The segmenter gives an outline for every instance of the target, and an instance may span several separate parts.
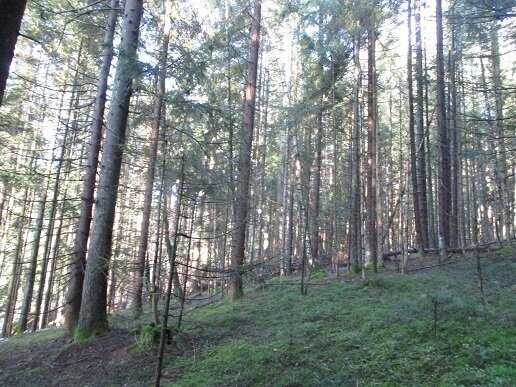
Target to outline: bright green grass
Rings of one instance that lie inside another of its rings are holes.
[[[213,386],[276,385],[280,386],[383,385],[436,385],[440,386],[467,385],[516,386],[516,298],[514,288],[516,265],[510,261],[484,262],[485,286],[488,305],[486,309],[481,306],[474,261],[416,274],[407,276],[385,273],[369,277],[366,283],[318,285],[310,286],[308,296],[300,296],[299,286],[276,280],[268,286],[247,294],[245,298],[233,303],[227,301],[198,310],[186,316],[183,329],[195,339],[196,351],[177,357],[167,359],[166,375],[176,375],[170,386]]]

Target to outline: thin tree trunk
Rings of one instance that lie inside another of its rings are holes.
[[[250,166],[255,112],[257,71],[260,34],[261,14],[261,0],[255,0],[250,34],[251,40],[249,51],[247,74],[247,82],[245,90],[244,102],[244,120],[242,141],[239,158],[237,185],[235,199],[235,221],[234,230],[232,236],[232,242],[231,259],[233,272],[231,277],[230,292],[234,299],[241,297],[243,294],[243,281],[241,269],[245,259],[245,240],[249,199]]]
[[[156,93],[153,110],[153,118],[149,137],[148,164],[145,179],[145,184],[144,201],[142,213],[140,237],[136,262],[137,269],[134,280],[133,307],[138,314],[142,309],[144,273],[145,263],[147,252],[153,189],[157,155],[159,134],[162,117],[163,102],[165,91],[166,72],[171,25],[170,21],[171,15],[171,6],[170,2],[165,2],[165,11],[162,42],[158,67],[159,67],[159,78],[156,88]]]
[[[415,133],[414,95],[413,80],[412,45],[412,13],[411,0],[408,0],[408,18],[407,22],[408,28],[408,53],[407,58],[408,62],[407,67],[408,103],[408,122],[410,154],[410,172],[412,187],[412,193],[414,213],[416,234],[418,245],[421,251],[425,247],[423,238],[423,234],[421,224],[420,200],[419,197],[420,190],[418,185],[419,181],[417,177],[417,157]]]
[[[360,50],[360,45],[359,38],[356,37],[354,57],[354,77],[355,81],[353,103],[353,142],[352,193],[351,220],[350,224],[351,232],[351,238],[349,260],[353,262],[353,271],[358,272],[362,258],[361,223],[362,225],[361,208],[361,179],[360,156],[360,134],[361,128],[360,105],[361,71],[359,54]]]
[[[414,0],[415,10],[416,45],[415,43],[416,57],[415,71],[416,81],[416,108],[416,157],[417,175],[418,207],[422,248],[429,247],[428,222],[428,200],[426,178],[426,149],[425,138],[424,115],[424,89],[423,60],[421,23],[420,4],[420,0]]]
[[[377,211],[376,172],[377,167],[376,158],[377,125],[376,118],[376,75],[375,52],[376,35],[375,28],[375,16],[374,18],[375,7],[371,11],[371,24],[368,29],[368,86],[367,97],[368,113],[367,172],[367,196],[366,200],[367,214],[367,230],[369,250],[374,272],[377,272],[377,264],[378,266],[376,211]]]
[[[29,200],[29,189],[27,186],[24,191],[23,200],[23,207],[19,219],[16,220],[15,227],[17,231],[16,243],[14,251],[13,265],[13,269],[9,286],[8,295],[2,329],[0,337],[7,337],[11,335],[12,331],[12,326],[14,314],[16,307],[17,298],[19,287],[21,280],[23,256],[22,256],[24,241],[23,235],[24,227],[24,217],[25,219]]]
[[[320,238],[320,195],[321,175],[322,153],[322,137],[323,133],[322,126],[323,124],[322,101],[319,101],[319,106],[317,114],[315,134],[315,148],[313,160],[313,177],[311,190],[310,211],[312,224],[310,242],[310,246],[313,262],[318,262],[319,258]]]
[[[183,198],[183,191],[185,176],[184,177],[185,159],[184,153],[182,156],[181,171],[181,176],[179,180],[178,195],[176,205],[176,210],[173,221],[174,239],[173,244],[168,241],[167,244],[167,250],[169,258],[170,268],[165,299],[165,303],[162,316],[163,318],[158,354],[158,360],[156,370],[155,386],[160,387],[161,376],[165,344],[165,339],[168,323],[170,305],[172,289],[172,285],[174,276],[177,276],[176,269],[177,248],[179,233],[179,223],[181,215],[181,210]],[[164,195],[163,214],[164,226],[166,235],[168,235],[168,216],[167,195]]]
[[[449,137],[446,116],[445,89],[443,42],[442,0],[436,0],[436,83],[437,101],[436,112],[438,133],[439,155],[438,199],[439,203],[439,235],[442,242],[442,246],[446,248],[450,246],[450,220],[451,206],[450,199],[451,189],[450,166],[450,150]]]

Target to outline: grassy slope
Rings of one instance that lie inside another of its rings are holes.
[[[453,265],[415,275],[405,276],[385,273],[369,279],[367,283],[312,285],[307,296],[300,296],[298,286],[277,282],[251,293],[244,299],[235,303],[226,302],[208,307],[189,315],[184,329],[197,341],[197,350],[179,358],[170,359],[166,371],[170,385],[189,386],[212,385],[325,385],[499,385],[516,386],[516,285],[516,263],[504,259],[495,263],[484,261],[488,307],[485,311],[480,302],[475,266],[473,261]]]
[[[488,309],[481,307],[474,260],[408,275],[403,275],[386,272],[365,282],[343,283],[330,278],[314,279],[307,296],[300,296],[298,283],[277,279],[256,290],[248,292],[245,298],[237,302],[225,301],[195,310],[185,316],[182,333],[177,346],[167,351],[164,384],[176,386],[230,386],[261,385],[302,386],[361,385],[483,385],[516,386],[516,260],[512,251],[512,260],[507,256],[483,260]],[[0,343],[0,385],[76,385],[79,379],[81,385],[151,385],[155,360],[154,351],[132,353],[134,338],[126,333],[108,336],[89,344],[68,344],[66,339],[59,339],[60,330],[18,336]],[[112,321],[112,326],[135,325],[122,313]],[[16,356],[34,357],[16,369]],[[68,364],[57,368],[51,368],[47,365]]]

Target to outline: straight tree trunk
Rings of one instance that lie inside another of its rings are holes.
[[[26,275],[26,286],[23,299],[22,308],[20,314],[20,331],[24,333],[27,329],[28,319],[34,291],[34,287],[36,279],[36,274],[38,255],[40,245],[40,241],[43,228],[44,219],[46,204],[49,179],[42,183],[42,190],[36,222],[33,245],[32,248],[28,271]]]
[[[495,173],[496,184],[498,193],[498,199],[500,203],[500,218],[503,238],[509,240],[513,234],[513,220],[514,214],[511,209],[512,195],[507,183],[507,177],[510,173],[507,161],[507,153],[505,144],[504,105],[504,89],[502,85],[500,62],[500,53],[498,32],[500,27],[498,21],[494,21],[490,28],[491,46],[491,56],[492,68],[491,72],[492,86],[494,90],[495,112],[494,138],[496,138],[495,145],[496,168]]]
[[[368,29],[368,89],[367,94],[368,116],[367,170],[367,195],[366,199],[367,217],[367,230],[369,249],[374,272],[377,272],[377,265],[378,265],[376,212],[377,208],[376,187],[376,171],[377,167],[376,158],[377,125],[376,118],[376,75],[375,52],[376,37],[375,26],[375,16],[374,18],[375,7],[371,11],[371,24]]]
[[[408,94],[408,124],[409,136],[410,158],[410,172],[412,187],[412,193],[417,244],[421,250],[425,247],[423,238],[423,234],[421,224],[420,200],[419,197],[420,190],[419,189],[417,171],[417,155],[415,133],[414,93],[413,80],[412,41],[412,15],[411,0],[408,0],[408,18],[407,22],[408,30],[407,80]]]
[[[353,262],[353,270],[358,272],[362,258],[361,223],[362,225],[361,208],[361,179],[360,156],[360,134],[361,130],[360,103],[361,76],[360,57],[359,59],[360,45],[359,38],[356,37],[354,59],[354,75],[355,81],[353,103],[353,134],[352,143],[353,147],[352,168],[352,198],[350,230],[351,238],[349,260]]]
[[[14,56],[14,52],[19,32],[27,1],[28,0],[0,0],[0,84],[0,107],[2,104],[11,63]]]
[[[159,62],[159,78],[156,87],[156,93],[153,110],[153,119],[151,125],[151,130],[149,136],[148,163],[145,179],[144,205],[143,203],[140,237],[136,265],[137,269],[134,281],[133,307],[137,313],[141,312],[143,299],[143,287],[145,263],[147,252],[153,189],[157,155],[159,134],[162,117],[163,102],[165,91],[166,72],[170,34],[170,29],[171,6],[170,2],[165,2],[165,19],[163,29],[162,43]]]
[[[24,227],[24,217],[25,219],[29,200],[29,189],[27,186],[24,191],[23,200],[23,206],[21,216],[16,220],[15,227],[17,230],[17,234],[13,262],[13,269],[9,286],[7,302],[5,308],[5,313],[0,337],[7,337],[11,335],[12,331],[12,326],[14,314],[16,307],[17,298],[19,287],[21,280],[23,256],[22,257],[24,241],[23,235]]]
[[[415,71],[416,83],[416,132],[415,136],[416,144],[417,187],[418,193],[418,207],[422,248],[429,247],[428,220],[428,204],[426,164],[426,149],[425,138],[424,115],[424,86],[423,63],[422,37],[421,24],[420,0],[415,0],[415,15],[416,41],[415,45],[416,55]]]
[[[104,49],[102,54],[103,58],[100,70],[92,122],[90,129],[90,136],[88,153],[82,190],[80,214],[71,259],[70,276],[64,312],[65,320],[64,326],[67,334],[72,335],[78,320],[80,310],[88,241],[90,234],[90,229],[94,199],[96,178],[104,123],[104,115],[107,96],[108,80],[113,54],[113,42],[118,14],[119,0],[111,0],[110,5],[111,9],[109,15],[103,43]]]
[[[444,65],[443,42],[442,5],[442,0],[436,0],[436,84],[437,100],[436,113],[438,133],[439,167],[438,187],[439,221],[439,237],[444,248],[450,247],[450,224],[451,204],[450,200],[451,190],[450,148],[448,128],[446,118],[445,88]]]
[[[315,140],[315,149],[313,161],[313,175],[310,205],[310,212],[312,224],[310,242],[311,246],[310,246],[312,258],[314,262],[318,262],[319,257],[320,237],[320,229],[319,231],[320,223],[320,194],[322,153],[322,127],[323,123],[322,116],[322,101],[319,101],[319,110],[317,113]]]
[[[230,293],[233,299],[240,298],[243,294],[243,280],[241,270],[245,257],[245,240],[249,199],[250,166],[253,134],[256,96],[256,87],[260,33],[261,15],[261,0],[255,0],[250,34],[251,38],[248,61],[247,72],[247,82],[244,97],[244,116],[243,133],[238,166],[238,174],[235,201],[235,221],[234,230],[232,234],[232,246],[231,255],[232,271],[230,286]]]
[[[103,152],[96,204],[91,233],[90,248],[87,255],[87,262],[79,317],[76,334],[76,338],[83,338],[106,330],[108,326],[106,308],[107,282],[112,243],[113,227],[123,151],[125,143],[126,131],[133,79],[137,74],[136,52],[138,43],[139,27],[143,12],[143,0],[126,0],[121,36],[120,50],[113,88],[113,94],[109,116]]]

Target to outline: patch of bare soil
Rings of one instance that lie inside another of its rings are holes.
[[[67,338],[63,337],[39,344],[21,347],[14,353],[0,353],[0,385],[7,386],[143,386],[152,384],[155,367],[155,352],[130,351],[134,346],[135,340],[128,332],[120,330],[112,330],[105,335],[89,342],[83,343],[76,343]]]

